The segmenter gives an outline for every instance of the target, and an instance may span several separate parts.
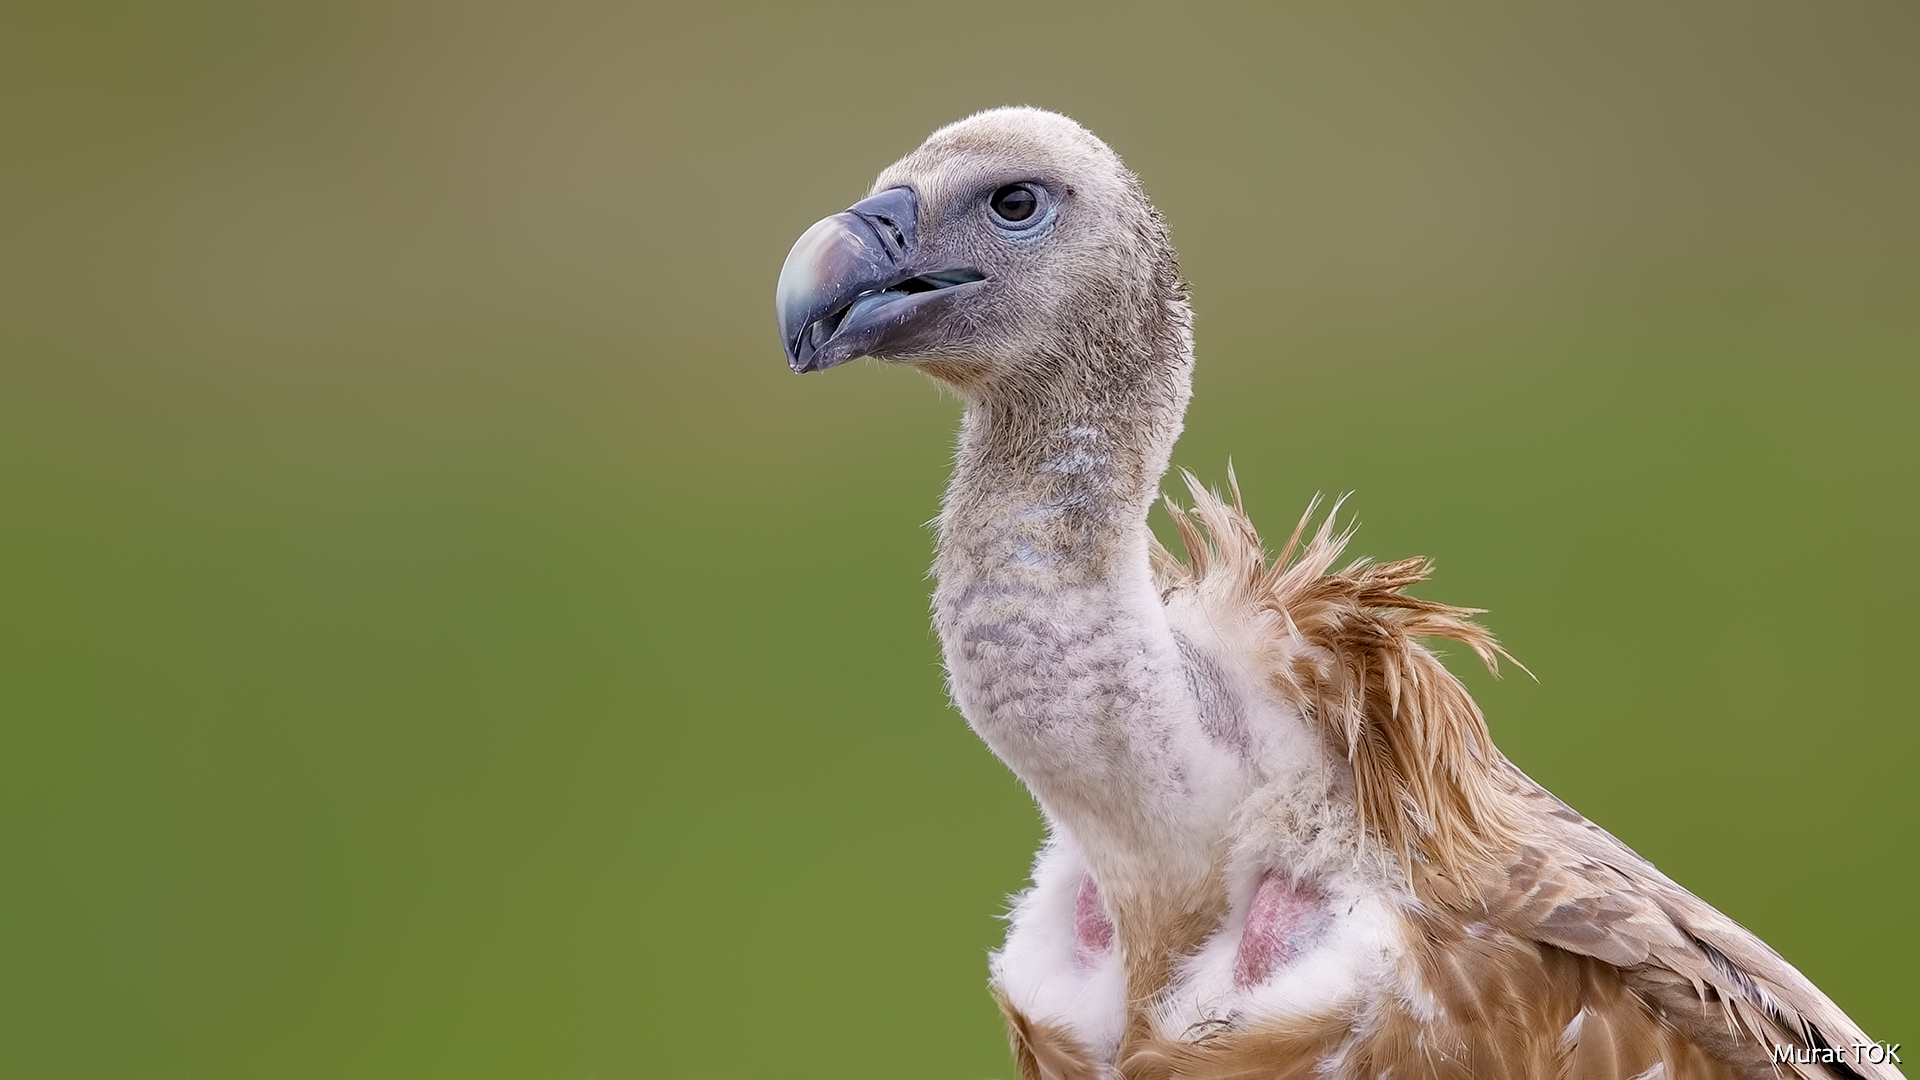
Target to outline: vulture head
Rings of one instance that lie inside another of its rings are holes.
[[[789,364],[795,372],[820,371],[863,356],[916,366],[974,399],[1056,397],[1073,386],[1102,397],[1131,382],[1168,387],[1183,405],[1190,350],[1189,310],[1165,227],[1135,178],[1104,143],[1064,115],[1013,106],[984,112],[944,127],[878,177],[868,197],[809,228],[796,243],[778,279],[776,310]]]

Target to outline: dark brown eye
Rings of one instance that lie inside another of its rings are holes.
[[[1010,223],[1018,223],[1026,221],[1034,215],[1040,201],[1032,189],[1024,185],[1015,184],[1002,187],[994,192],[990,200],[990,208],[1000,218]]]

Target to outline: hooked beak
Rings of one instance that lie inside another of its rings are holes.
[[[810,227],[796,242],[781,271],[776,291],[776,313],[790,368],[797,373],[822,370],[877,351],[888,343],[897,343],[901,331],[937,301],[986,277],[973,268],[922,268],[917,235],[918,197],[910,187],[890,188]]]

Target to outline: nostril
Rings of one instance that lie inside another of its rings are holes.
[[[918,212],[918,198],[909,187],[893,187],[855,203],[848,212],[872,229],[875,241],[893,257],[898,259],[915,246],[915,235]]]

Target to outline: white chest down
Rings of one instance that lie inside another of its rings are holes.
[[[1255,1025],[1348,1012],[1381,995],[1419,998],[1418,988],[1408,984],[1405,931],[1398,900],[1357,875],[1318,876],[1301,881],[1285,870],[1240,873],[1226,918],[1203,946],[1179,965],[1152,1012],[1158,1037],[1178,1042],[1216,1025]],[[1125,959],[1094,880],[1072,840],[1058,836],[1038,857],[1032,887],[1017,900],[1005,945],[992,959],[994,986],[1021,1013],[1069,1032],[1099,1060],[1112,1060],[1127,1022]]]

